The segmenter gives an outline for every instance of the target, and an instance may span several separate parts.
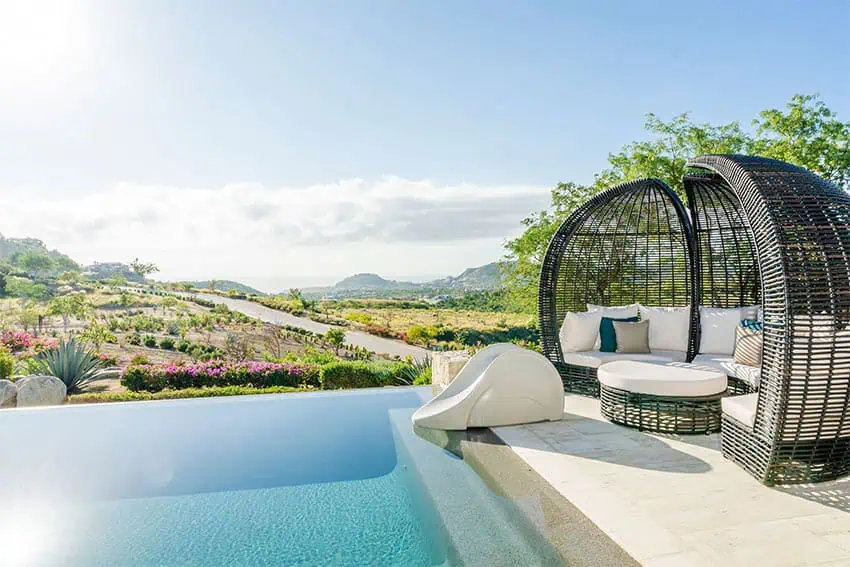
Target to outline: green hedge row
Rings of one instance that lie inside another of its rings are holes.
[[[353,361],[341,361],[324,365],[321,370],[319,379],[323,390],[391,386],[397,386],[411,384],[417,373],[412,365],[405,363]]]
[[[158,400],[200,398],[226,396],[269,394],[309,391],[305,389],[280,386],[261,388],[257,388],[249,386],[224,386],[222,387],[190,388],[178,390],[166,390],[154,393],[141,391],[137,392],[111,392],[91,393],[68,396],[67,404],[78,404]]]

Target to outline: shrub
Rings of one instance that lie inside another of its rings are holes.
[[[83,344],[73,339],[61,340],[57,349],[45,351],[37,355],[33,360],[33,364],[39,373],[55,376],[65,383],[68,394],[82,393],[90,387],[92,382],[117,376],[117,372],[113,369],[107,368],[103,361],[91,351],[87,350]]]
[[[333,389],[375,387],[404,384],[408,383],[404,378],[407,374],[411,365],[405,363],[384,361],[380,362],[352,361],[340,361],[323,366],[320,375],[320,384],[323,389]]]
[[[432,369],[429,367],[417,376],[413,381],[413,385],[428,385],[432,383]]]
[[[367,333],[387,338],[396,338],[397,334],[387,327],[376,325],[371,325],[364,328]]]
[[[182,340],[177,346],[177,350],[184,353],[187,353],[192,346],[191,342],[187,340]]]
[[[104,353],[100,353],[102,354],[98,354],[98,358],[101,359],[106,366],[117,366],[118,362],[116,356],[111,355]]]
[[[143,342],[146,347],[151,348],[156,348],[157,346],[157,341],[155,337],[148,335],[144,337]]]
[[[135,334],[132,334],[128,337],[127,341],[130,345],[134,345],[137,346],[141,345],[141,336],[137,333],[133,333]]]
[[[208,363],[157,365],[131,365],[123,372],[121,380],[123,385],[132,391],[141,391],[156,392],[166,388],[175,390],[179,389],[218,386],[250,386],[258,387],[281,386],[296,387],[303,384],[314,386],[318,384],[319,371],[317,366],[303,363],[285,363],[251,362],[230,363],[221,361],[206,362]]]
[[[168,350],[173,350],[174,348],[175,342],[171,337],[167,337],[160,340],[159,346],[161,349]]]
[[[372,316],[367,313],[357,312],[353,312],[345,315],[345,319],[363,324],[364,325],[371,325],[373,320]]]
[[[180,321],[172,320],[167,322],[167,327],[166,327],[168,335],[176,336],[180,335],[181,327]]]
[[[0,342],[11,352],[19,352],[27,349],[31,347],[33,338],[31,334],[25,332],[8,330],[4,332],[0,338]]]
[[[439,332],[439,330],[435,327],[411,326],[407,331],[408,342],[426,345],[436,338]]]
[[[146,355],[139,354],[132,357],[130,365],[143,365],[150,364],[150,362]]]
[[[15,365],[15,357],[5,348],[0,350],[0,379],[8,379],[13,373]]]

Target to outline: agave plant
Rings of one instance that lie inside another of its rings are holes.
[[[431,356],[426,354],[424,358],[416,360],[412,360],[406,365],[402,369],[397,378],[402,384],[409,385],[417,384],[417,379],[421,377],[427,377],[430,382],[431,362]]]
[[[36,373],[55,376],[65,383],[68,395],[82,393],[88,390],[94,381],[117,377],[119,373],[117,369],[108,367],[105,362],[92,351],[87,349],[83,344],[72,338],[68,340],[61,340],[58,348],[45,351],[37,355],[33,360],[32,371]]]

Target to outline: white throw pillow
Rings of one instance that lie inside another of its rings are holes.
[[[690,321],[690,307],[652,307],[639,304],[640,319],[651,321],[649,328],[649,346],[652,351],[659,350],[687,351]]]
[[[589,304],[587,304],[587,311],[589,312],[597,310],[602,310],[602,316],[612,318],[621,318],[638,317],[638,306],[637,302],[632,304],[619,306],[604,306]]]
[[[578,352],[594,350],[594,346],[598,337],[602,314],[601,310],[582,312],[577,313],[571,312],[567,312],[563,323],[559,333],[559,337],[563,352]]]
[[[699,352],[704,353],[732,355],[734,353],[736,330],[742,320],[745,308],[720,308],[700,307],[700,327],[701,335]]]
[[[591,304],[587,304],[587,312],[599,311],[601,312],[600,321],[601,323],[601,317],[616,318],[620,319],[623,318],[638,317],[638,303],[619,306],[603,306]],[[598,334],[594,346],[594,350],[599,350],[601,347],[601,339]]]

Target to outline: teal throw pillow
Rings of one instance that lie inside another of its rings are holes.
[[[613,324],[614,321],[627,322],[637,322],[639,317],[620,318],[614,318],[602,317],[600,325],[600,341],[601,343],[600,352],[616,352],[617,349],[616,336]]]

